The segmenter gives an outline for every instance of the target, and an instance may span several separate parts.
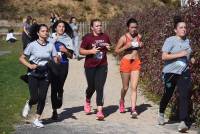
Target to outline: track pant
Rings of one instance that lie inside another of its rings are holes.
[[[50,73],[51,77],[51,97],[52,107],[53,109],[57,109],[61,107],[62,105],[63,92],[64,90],[63,91],[64,84],[68,74],[68,63],[66,64],[58,64],[56,67],[58,74]]]
[[[165,88],[164,91],[165,91],[160,102],[160,107],[159,111],[160,113],[164,113],[168,103],[172,96],[176,86],[178,87],[179,95],[180,93],[179,100],[180,105],[179,112],[179,117],[180,121],[186,121],[188,117],[188,108],[189,98],[189,94],[191,87],[191,79],[189,70],[186,70],[188,71],[182,73],[181,75],[170,73],[168,73],[164,74],[164,84]]]
[[[105,66],[101,66],[92,68],[85,68],[85,73],[87,81],[88,87],[86,91],[86,99],[90,100],[95,91],[96,91],[96,96],[97,94],[96,100],[97,106],[103,106],[103,97],[104,87],[107,76],[107,65],[103,65]]]
[[[31,106],[37,104],[37,110],[36,114],[37,114],[41,115],[44,109],[46,97],[48,89],[49,83],[49,82],[48,78],[40,79],[37,78],[29,75],[28,78],[28,83],[29,87],[30,95],[29,105]]]

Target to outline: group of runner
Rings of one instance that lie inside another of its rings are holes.
[[[48,28],[45,24],[38,25],[36,32],[37,36],[34,41],[28,44],[20,58],[20,62],[29,68],[28,71],[28,81],[30,93],[30,98],[24,107],[22,115],[26,118],[32,105],[37,104],[36,118],[33,122],[34,125],[38,127],[43,127],[42,121],[40,119],[44,107],[49,83],[51,83],[51,97],[53,113],[52,119],[58,119],[57,109],[62,106],[63,92],[63,88],[68,72],[69,60],[75,52],[78,57],[79,53],[86,56],[84,65],[87,84],[84,106],[84,110],[87,115],[91,112],[91,98],[96,90],[96,103],[97,107],[96,120],[104,120],[103,106],[104,102],[103,96],[104,94],[104,85],[106,81],[108,69],[107,52],[110,50],[111,44],[109,36],[102,32],[102,25],[101,20],[95,19],[91,21],[90,29],[91,27],[91,33],[86,34],[83,38],[79,50],[75,50],[74,48],[77,44],[73,39],[77,32],[77,26],[71,25],[61,20],[56,21],[53,27],[55,31],[55,35],[52,37],[48,37]],[[182,132],[187,130],[188,128],[186,124],[188,117],[188,110],[189,92],[191,88],[191,82],[189,69],[188,65],[190,61],[191,48],[189,39],[187,37],[186,24],[180,17],[176,17],[174,21],[174,26],[175,36],[172,36],[166,39],[162,49],[162,59],[165,62],[163,70],[163,79],[165,88],[163,96],[160,103],[160,108],[158,118],[158,122],[160,125],[164,125],[164,112],[176,86],[178,86],[180,95],[180,124],[177,129]],[[130,85],[131,91],[131,117],[136,119],[138,114],[136,105],[137,95],[137,89],[141,67],[140,52],[144,45],[142,41],[142,36],[138,30],[138,23],[136,19],[130,18],[127,22],[127,32],[122,36],[120,38],[115,48],[115,54],[123,54],[123,55],[120,61],[120,70],[122,82],[121,96],[119,100],[119,109],[120,113],[125,113],[125,95]],[[70,20],[73,22],[75,17]]]

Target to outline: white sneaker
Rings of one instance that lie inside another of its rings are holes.
[[[29,100],[28,99],[24,107],[22,113],[22,115],[25,119],[27,117],[31,108],[29,104]]]
[[[36,118],[33,122],[33,126],[39,128],[41,128],[45,126],[41,123],[43,122],[37,119]]]
[[[164,125],[165,120],[164,117],[164,113],[158,113],[158,125]]]
[[[181,121],[178,127],[178,131],[184,133],[188,130],[188,126],[186,125],[184,121]]]

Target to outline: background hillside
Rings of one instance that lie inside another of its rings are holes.
[[[155,5],[164,5],[165,2],[166,4],[166,0],[163,0],[161,3],[160,0],[33,0],[29,1],[25,0],[1,0],[0,3],[1,7],[0,8],[0,19],[13,20],[17,20],[21,21],[24,16],[29,15],[30,15],[42,22],[48,20],[50,12],[55,11],[62,15],[64,19],[67,19],[72,16],[76,16],[81,21],[86,21],[96,17],[103,19],[109,20],[115,16],[121,15],[123,12],[128,11],[134,11],[141,10],[150,6]]]

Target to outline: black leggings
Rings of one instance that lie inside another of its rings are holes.
[[[164,93],[160,102],[160,107],[159,111],[160,113],[164,113],[168,103],[172,96],[176,86],[178,87],[179,95],[180,93],[179,100],[180,105],[179,110],[179,117],[180,121],[186,121],[188,117],[188,108],[189,98],[189,94],[191,87],[191,79],[189,70],[186,70],[188,71],[182,73],[181,75],[170,73],[168,73],[164,74],[164,84],[165,86]]]
[[[28,83],[29,87],[30,95],[29,105],[31,106],[37,104],[38,104],[37,106],[37,110],[36,114],[37,114],[41,115],[44,109],[46,97],[48,89],[49,83],[49,82],[48,78],[40,79],[34,77],[29,75],[28,78]]]
[[[55,74],[52,72],[50,73],[51,79],[51,97],[52,107],[53,109],[57,109],[61,107],[62,105],[63,90],[63,87],[68,74],[68,63],[66,64],[60,64],[56,65],[57,73],[59,74]]]
[[[103,66],[101,66],[93,68],[85,68],[85,73],[87,81],[88,87],[86,91],[86,98],[90,100],[92,96],[96,89],[96,96],[97,94],[96,100],[97,106],[103,106],[103,96],[104,86],[107,76],[107,65]]]

